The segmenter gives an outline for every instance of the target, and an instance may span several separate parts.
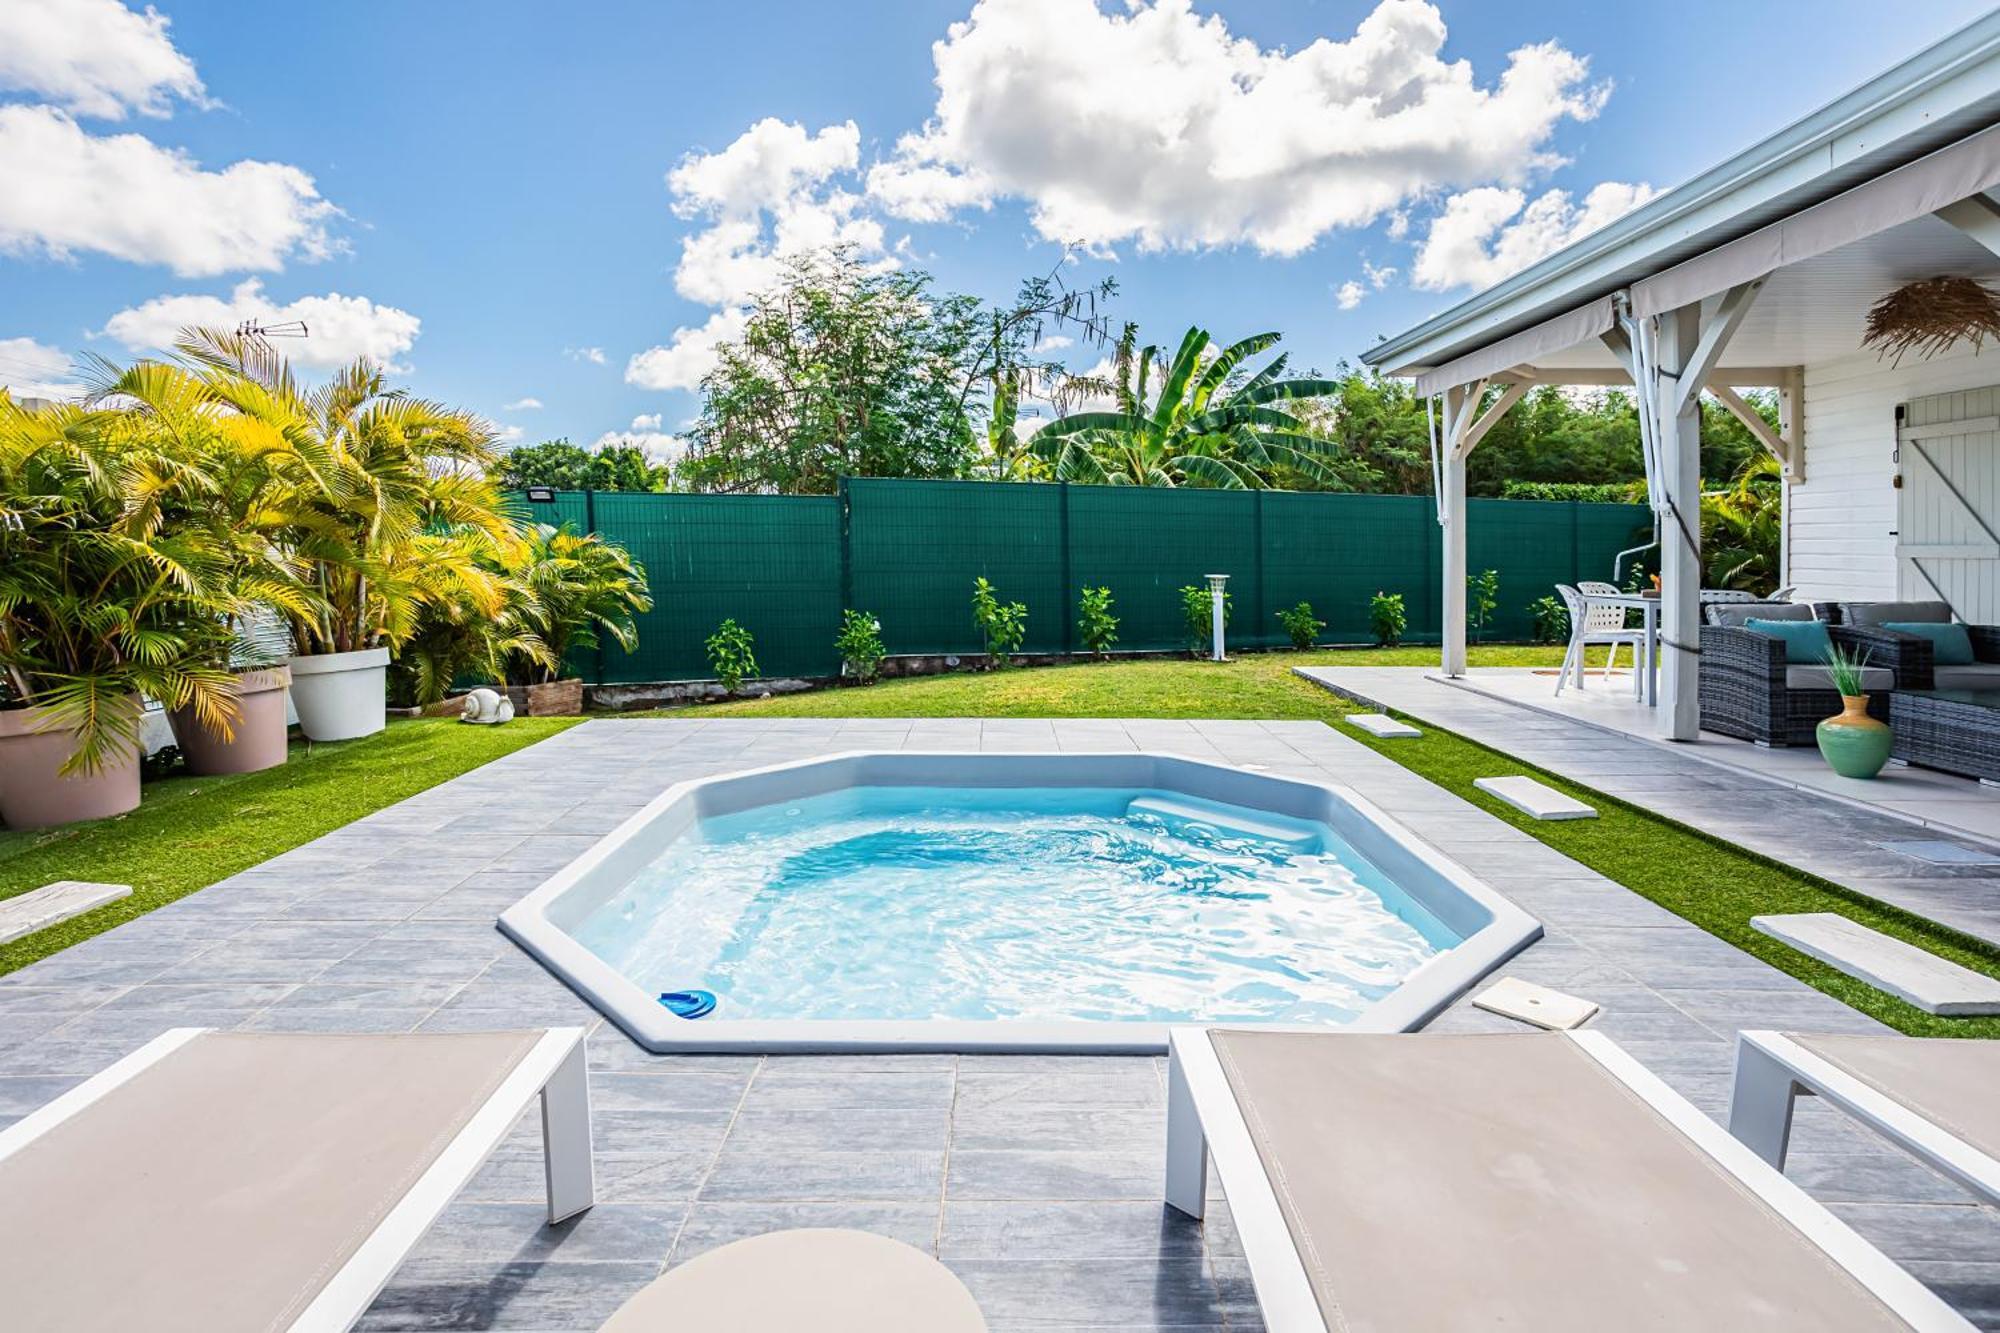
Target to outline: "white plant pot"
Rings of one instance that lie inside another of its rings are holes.
[[[370,735],[383,730],[386,720],[386,671],[391,655],[386,647],[351,652],[297,656],[290,659],[292,701],[302,733],[312,741],[338,741]]]

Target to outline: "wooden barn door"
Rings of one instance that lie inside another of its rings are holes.
[[[2000,389],[1990,388],[1915,398],[1898,408],[1898,522],[1897,553],[1899,596],[1911,600],[1945,600],[1967,623],[2000,624],[2000,511]]]

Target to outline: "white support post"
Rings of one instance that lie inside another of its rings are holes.
[[[1466,457],[1459,447],[1478,403],[1477,390],[1480,386],[1460,386],[1446,391],[1445,436],[1438,481],[1443,543],[1441,602],[1441,667],[1446,676],[1461,677],[1466,673],[1466,568],[1467,564]]]
[[[1656,729],[1666,739],[1695,741],[1699,727],[1698,690],[1701,568],[1700,541],[1700,434],[1699,393],[1681,391],[1678,377],[1694,368],[1697,349],[1704,350],[1699,304],[1691,304],[1660,315],[1657,354],[1661,386],[1655,400],[1658,408],[1659,480],[1670,508],[1661,535],[1661,643],[1661,700],[1656,712]]]
[[[1226,574],[1207,574],[1206,578],[1211,598],[1212,642],[1211,661],[1226,662],[1226,585],[1230,576]]]

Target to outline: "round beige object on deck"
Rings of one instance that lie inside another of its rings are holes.
[[[987,1325],[966,1287],[942,1264],[914,1247],[879,1235],[847,1229],[798,1229],[771,1233],[728,1244],[674,1268],[631,1297],[601,1328],[600,1333],[681,1333],[697,1329],[749,1333],[984,1333]]]

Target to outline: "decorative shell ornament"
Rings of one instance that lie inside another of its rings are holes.
[[[479,688],[468,693],[460,720],[463,724],[494,725],[510,721],[514,716],[514,707],[511,700],[491,689]]]

